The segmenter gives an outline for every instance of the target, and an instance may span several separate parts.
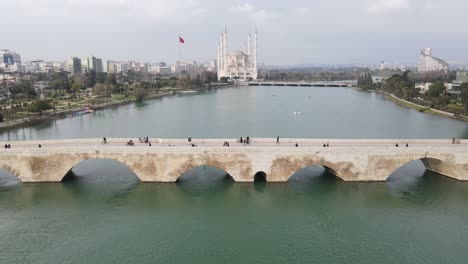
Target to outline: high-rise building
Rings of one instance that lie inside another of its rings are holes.
[[[107,61],[107,72],[110,73],[116,74],[121,73],[127,73],[129,68],[129,63],[127,62],[108,61]]]
[[[72,74],[81,74],[83,73],[82,68],[82,63],[80,58],[76,57],[71,57],[71,58],[67,60],[66,66],[67,71],[71,73]]]
[[[13,51],[11,51],[7,49],[4,49],[0,50],[0,68],[11,72],[17,72],[22,71],[21,62],[21,56],[17,53]]]
[[[449,68],[449,64],[443,60],[436,57],[432,56],[432,49],[430,48],[426,48],[421,51],[421,52],[418,65],[418,71],[421,72],[442,71],[447,71]]]
[[[8,65],[12,65],[16,64],[21,65],[21,56],[17,53],[13,51],[11,51],[7,49],[3,49],[1,50],[0,51],[0,57],[1,63]]]
[[[218,46],[217,67],[218,79],[225,77],[232,79],[239,79],[244,80],[253,79],[257,79],[257,31],[255,31],[254,38],[253,57],[251,53],[252,49],[251,44],[251,37],[250,32],[248,36],[247,45],[244,44],[244,48],[243,51],[239,50],[233,54],[228,54],[228,50],[227,46],[228,40],[228,34],[226,29],[223,34],[221,34]]]
[[[89,56],[91,57],[86,57],[81,59],[82,67],[82,72],[88,72],[92,70],[93,70],[98,73],[103,72],[103,68],[102,59],[94,57],[95,56]]]

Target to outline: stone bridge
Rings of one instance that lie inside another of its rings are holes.
[[[126,139],[108,139],[108,144],[102,144],[100,139],[81,139],[75,140],[32,141],[10,142],[12,149],[3,149],[4,141],[0,153],[0,167],[16,175],[23,182],[59,182],[75,166],[81,161],[91,159],[112,159],[120,162],[128,167],[144,182],[175,182],[186,171],[204,165],[212,166],[225,171],[237,182],[252,182],[258,172],[265,173],[267,182],[285,182],[297,171],[311,165],[321,165],[344,181],[385,181],[390,174],[407,163],[416,160],[421,160],[428,170],[462,181],[468,180],[468,140],[458,140],[452,145],[452,139],[442,140],[360,140],[300,139],[281,139],[281,144],[276,144],[276,139],[252,139],[249,145],[240,144],[238,139],[195,139],[191,142],[197,146],[188,145],[187,140],[167,139],[151,139],[152,145],[137,143],[133,146],[125,146]],[[224,141],[230,142],[230,147],[221,147]],[[322,147],[326,143],[330,147]],[[394,146],[398,143],[399,147]]]

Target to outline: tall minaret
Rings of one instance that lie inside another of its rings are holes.
[[[255,30],[254,39],[254,68],[255,72],[257,72],[257,29]],[[256,73],[255,74],[256,77]]]
[[[228,36],[227,32],[227,28],[225,28],[224,39],[223,44],[224,42],[223,61],[223,70],[226,71],[227,71],[227,40]]]
[[[216,61],[217,65],[217,69],[216,69],[219,74],[220,66],[219,68],[220,64],[220,43],[218,40],[217,51],[217,63]]]
[[[246,55],[247,53],[246,43],[244,41],[243,51]]]
[[[248,44],[247,49],[248,49],[247,51],[247,55],[250,57],[251,53],[251,35],[249,31],[247,46]],[[251,61],[251,57],[250,59],[249,57],[250,63]]]
[[[221,33],[219,41],[220,45],[219,50],[220,53],[219,62],[220,60],[219,65],[219,71],[222,71],[223,70],[224,56],[224,51],[223,53],[224,46],[223,37],[223,33]]]

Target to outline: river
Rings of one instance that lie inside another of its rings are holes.
[[[295,173],[287,184],[242,184],[228,181],[224,172],[210,167],[195,169],[185,173],[178,184],[140,183],[134,173],[120,163],[110,160],[87,160],[72,169],[76,177],[71,182],[32,184],[20,184],[15,176],[0,170],[0,263],[279,263],[465,263],[468,258],[468,183],[455,181],[426,171],[420,162],[413,162],[394,172],[386,183],[358,183],[342,182],[319,167],[309,167]],[[379,138],[468,138],[467,123],[421,113],[395,105],[376,94],[360,92],[349,88],[263,87],[242,87],[224,89],[197,95],[172,97],[147,102],[143,105],[127,105],[95,112],[91,115],[59,120],[2,134],[2,140],[20,140],[62,138],[111,137],[236,137],[240,136],[263,137]]]
[[[349,88],[315,87],[237,87],[217,90],[196,95],[179,96],[147,101],[147,103],[119,106],[99,111],[89,115],[51,121],[28,128],[22,128],[0,134],[0,141],[14,140],[48,139],[122,137],[196,138],[237,138],[241,136],[260,137],[335,138],[468,138],[468,123],[423,113],[399,106],[378,94],[362,92]]]

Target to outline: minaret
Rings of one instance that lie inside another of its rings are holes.
[[[220,66],[219,68],[220,64],[220,42],[218,42],[217,51],[217,69],[216,69],[219,74]]]
[[[257,29],[255,30],[254,39],[254,65],[255,77],[257,74],[256,75],[257,69]]]
[[[220,51],[219,66],[219,70],[222,71],[223,71],[224,61],[224,51],[223,53],[224,46],[223,37],[223,33],[221,33],[219,42],[220,44],[220,48],[219,53]]]
[[[246,55],[247,54],[246,45],[245,41],[244,43],[243,51]]]
[[[249,59],[250,61],[248,62],[251,62],[251,57],[250,59],[251,51],[251,35],[249,31],[247,46],[248,44],[247,49],[248,49],[247,52],[248,57],[249,55]]]
[[[223,61],[223,70],[226,71],[227,71],[227,40],[228,36],[227,32],[227,28],[225,28],[224,39],[223,44],[224,42]]]

